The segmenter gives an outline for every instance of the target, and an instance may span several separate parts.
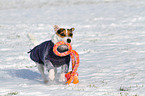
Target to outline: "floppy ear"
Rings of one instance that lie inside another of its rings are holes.
[[[73,32],[75,29],[76,28],[73,28],[69,29]]]
[[[58,25],[54,25],[54,29],[56,33],[60,28]]]

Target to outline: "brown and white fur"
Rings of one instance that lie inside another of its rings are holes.
[[[74,32],[75,28],[65,29],[67,28],[61,28],[57,25],[54,25],[54,29],[55,33],[52,37],[52,39],[51,39],[54,44],[55,44],[60,41],[64,41],[66,43],[72,43],[73,34],[73,30]],[[45,74],[44,73],[44,68],[45,68],[48,69],[47,71],[49,72],[48,75],[49,80],[53,81],[55,78],[55,76],[57,72],[57,68],[53,68],[49,70],[49,69],[47,68],[48,66],[49,65],[44,65],[37,63],[36,62],[39,71],[41,74],[43,78],[45,83],[49,82],[48,81],[48,80]],[[69,70],[67,66],[65,65],[67,64],[65,64],[61,66],[61,73],[59,79],[60,82],[65,82],[65,74],[64,69],[66,71],[67,70],[68,71]],[[50,65],[53,66],[51,63],[52,62],[48,62],[50,63],[49,67]],[[64,47],[65,49],[65,46]]]

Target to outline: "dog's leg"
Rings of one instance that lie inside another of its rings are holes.
[[[36,63],[38,69],[41,74],[44,81],[44,83],[48,83],[48,81],[44,73],[44,66],[42,64]]]
[[[49,72],[49,79],[53,81],[55,78],[55,69],[50,69]]]
[[[69,69],[67,64],[64,64],[61,68],[61,72],[59,81],[61,82],[65,82],[66,80],[65,75],[68,71]]]
[[[49,72],[49,79],[53,81],[55,78],[57,72],[57,68],[53,68],[55,69],[50,69]]]
[[[47,72],[48,70],[48,78],[53,81],[55,79],[56,69],[50,61],[46,61],[45,65],[46,67]]]

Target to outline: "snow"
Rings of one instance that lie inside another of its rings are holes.
[[[145,52],[144,47],[145,49],[145,16],[145,1],[143,0],[74,0],[70,1],[66,0],[48,0],[28,0],[0,0],[0,68],[0,95],[9,95],[13,93],[18,96],[63,96],[145,96]],[[62,27],[75,27],[74,37],[73,42],[73,47],[80,55],[80,65],[78,70],[80,83],[76,85],[65,85],[56,83],[50,83],[47,85],[43,84],[43,80],[34,63],[30,59],[27,53],[30,49],[34,47],[27,36],[31,32],[37,39],[40,43],[46,40],[49,40],[54,33],[53,28],[55,24],[59,25]]]

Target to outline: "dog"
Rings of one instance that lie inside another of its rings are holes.
[[[38,69],[41,74],[44,81],[44,83],[48,83],[49,80],[53,81],[55,78],[55,76],[57,72],[57,68],[60,67],[61,67],[61,73],[59,78],[59,82],[64,82],[66,81],[65,76],[66,72],[67,73],[69,69],[70,57],[70,55],[65,56],[61,57],[56,55],[55,54],[53,51],[53,47],[56,43],[60,41],[64,41],[66,43],[72,43],[73,33],[73,32],[75,29],[76,28],[71,28],[69,29],[65,28],[61,28],[57,25],[54,25],[54,29],[55,33],[52,37],[52,39],[48,41],[46,41],[34,47],[29,53],[30,53],[30,57],[36,64]],[[58,51],[63,52],[67,51],[68,49],[69,48],[65,45],[61,45],[63,46],[58,47]],[[48,79],[46,76],[44,72],[44,69],[46,69],[48,73]]]

